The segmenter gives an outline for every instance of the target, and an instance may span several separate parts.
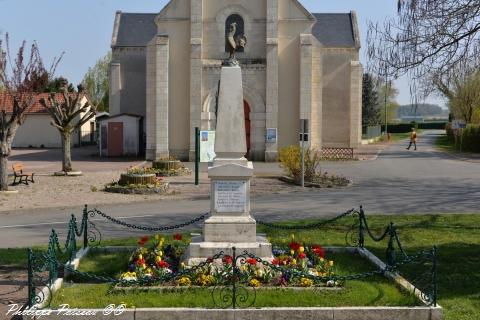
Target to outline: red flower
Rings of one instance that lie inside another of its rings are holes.
[[[275,265],[280,265],[281,261],[279,260],[281,259],[275,258],[272,260],[272,264]]]
[[[300,248],[300,244],[296,242],[291,242],[289,246],[290,246],[290,249],[296,251]]]
[[[136,263],[139,267],[140,266],[144,264],[145,264],[145,260],[143,258],[138,260],[137,259]]]
[[[168,268],[170,266],[166,261],[160,260],[162,261],[157,262],[157,265],[161,268]]]
[[[299,259],[305,259],[306,258],[306,254],[302,252],[303,253],[299,253],[298,256]]]
[[[178,234],[176,234],[173,236],[174,240],[181,241],[182,239],[182,235],[177,233]]]
[[[232,265],[233,263],[233,257],[229,255],[226,255],[223,259],[223,261],[225,264]]]
[[[326,257],[325,256],[325,250],[319,245],[315,245],[313,246],[312,247],[312,251],[318,256],[322,258]]]
[[[209,263],[213,263],[213,259],[214,258],[210,257],[208,258],[207,258],[206,262]]]
[[[147,236],[143,236],[145,237],[140,238],[137,243],[138,243],[139,246],[144,246],[145,243],[149,241],[149,237]]]
[[[257,264],[257,260],[253,258],[250,258],[246,259],[246,262],[251,265],[255,266]]]

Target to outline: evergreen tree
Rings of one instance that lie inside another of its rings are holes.
[[[375,87],[374,80],[370,74],[367,73],[363,75],[363,83],[362,106],[362,126],[373,126],[377,125],[381,123],[380,114],[380,108],[378,100],[378,93]]]

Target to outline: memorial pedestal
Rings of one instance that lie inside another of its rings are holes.
[[[246,251],[264,259],[272,258],[271,245],[265,237],[256,235],[256,222],[250,215],[250,180],[253,175],[253,165],[244,158],[246,151],[243,94],[241,68],[237,67],[222,67],[215,147],[216,158],[214,159],[213,166],[208,169],[208,174],[211,181],[211,217],[204,222],[203,236],[194,238],[186,253],[186,261],[191,265],[204,260],[222,251],[226,254],[231,254],[232,247],[236,247],[241,252]]]

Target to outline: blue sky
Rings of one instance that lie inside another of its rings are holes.
[[[77,1],[67,0],[0,0],[0,33],[9,32],[11,40],[11,47],[15,48],[24,40],[30,41],[37,40],[46,63],[50,63],[53,58],[65,52],[63,59],[57,70],[57,75],[63,75],[76,84],[81,81],[88,67],[94,65],[97,59],[103,56],[109,49],[115,11],[120,10],[127,12],[159,12],[168,0],[81,0]],[[366,38],[366,25],[368,20],[377,21],[383,21],[386,16],[394,15],[396,11],[396,0],[301,0],[302,4],[311,12],[348,12],[354,9],[358,15],[362,40]],[[400,79],[396,84],[400,92],[398,100],[401,104],[411,103],[407,79]],[[430,97],[427,101],[444,105],[444,101],[436,97]],[[362,49],[362,61],[365,61]]]

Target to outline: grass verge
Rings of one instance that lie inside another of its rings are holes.
[[[379,235],[392,220],[396,224],[402,243],[409,253],[413,253],[419,250],[429,249],[434,245],[438,245],[438,288],[439,302],[444,308],[446,320],[473,320],[480,319],[480,243],[480,214],[469,214],[455,215],[376,216],[368,216],[368,221],[373,231]],[[345,233],[355,220],[347,218],[320,230],[306,231],[295,233],[296,239],[307,242],[315,242],[325,246],[345,245]],[[67,287],[59,294],[69,294],[69,303],[76,303],[76,298],[85,300],[87,304],[89,299],[101,302],[106,298],[110,303],[121,302],[125,302],[126,298],[121,295],[104,298],[109,285],[89,284],[84,284],[82,288]],[[282,302],[281,293],[275,291],[267,294],[264,298],[259,295],[257,306],[261,306],[268,301],[272,303],[281,302],[285,305],[307,306],[307,301],[313,301],[320,306],[327,306],[328,300],[317,293],[311,297],[301,296],[295,293],[295,297]],[[0,264],[17,264],[24,267],[26,262],[24,249],[0,249]],[[148,300],[143,293],[138,293],[137,300],[146,303],[159,303],[158,305],[180,299],[187,305],[189,300],[203,305],[202,299],[209,299],[209,294],[203,292],[194,297],[187,298],[185,294],[175,293],[164,302],[156,302]],[[273,243],[280,245],[288,243],[291,232],[270,229],[259,227],[258,232],[266,233]],[[364,302],[366,298],[361,295],[350,295],[349,290],[357,285],[355,281],[349,281],[347,290],[332,299],[340,303],[344,298],[351,305],[356,305],[355,299]],[[365,245],[382,259],[385,255],[386,242],[377,243],[367,240]],[[106,240],[102,245],[136,245],[137,238]],[[386,289],[379,283],[370,283],[370,288],[355,287],[361,290],[370,290],[380,297]],[[100,262],[90,266],[82,265],[84,271],[97,269],[101,266]],[[289,225],[296,224],[300,226],[314,221],[285,222]],[[106,273],[114,274],[121,270],[113,268]],[[133,305],[141,305],[132,300]],[[320,293],[327,294],[337,295],[337,293]],[[117,264],[112,262],[113,267]]]

